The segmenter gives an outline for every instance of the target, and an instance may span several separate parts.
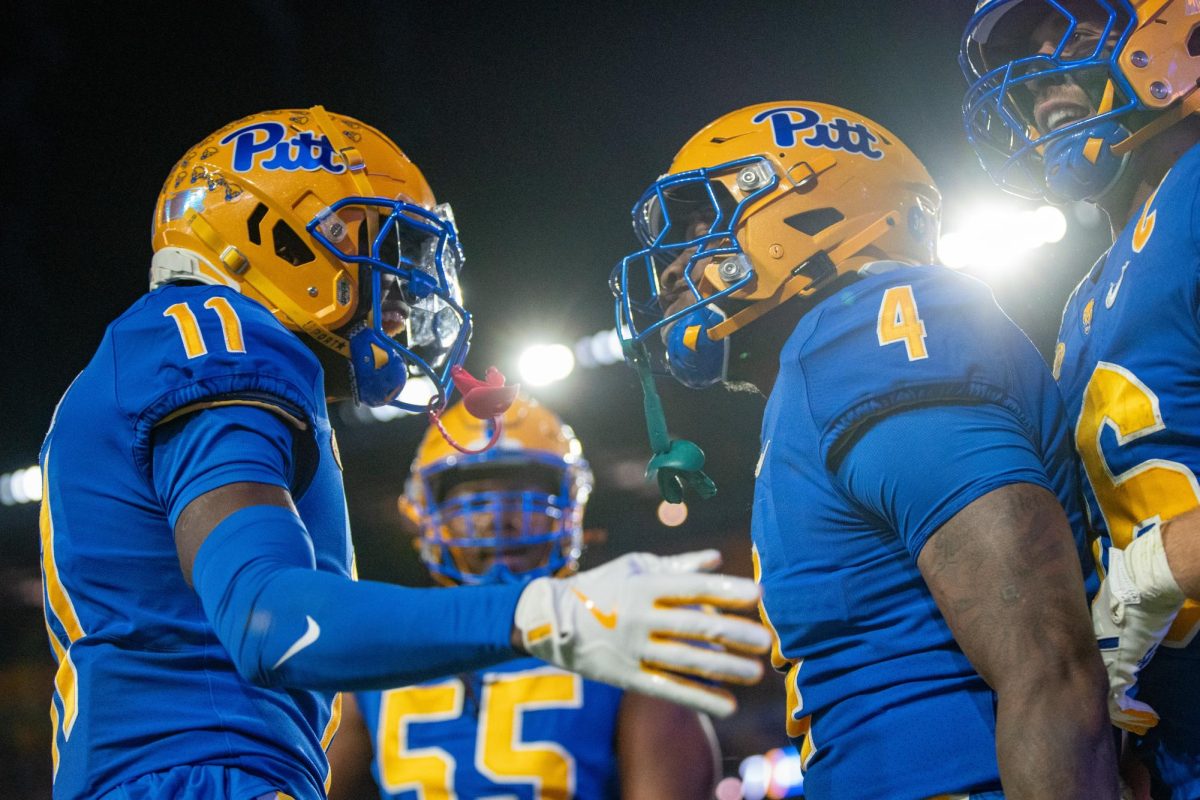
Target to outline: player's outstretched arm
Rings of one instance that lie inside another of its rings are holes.
[[[1117,781],[1113,744],[1103,699],[1105,677],[1089,624],[1079,563],[1066,516],[1053,493],[1031,484],[1010,484],[989,492],[963,508],[932,535],[918,557],[919,568],[964,653],[997,694],[997,751],[1005,796],[1011,800],[1030,798],[1117,798]]]
[[[762,665],[746,653],[765,650],[770,635],[758,624],[723,611],[754,607],[759,590],[751,580],[701,573],[720,562],[715,551],[664,558],[634,554],[564,580],[538,579],[528,585],[494,585],[445,589],[416,589],[368,581],[353,581],[343,574],[318,569],[312,538],[292,503],[293,432],[275,413],[251,407],[220,407],[172,420],[155,431],[152,480],[172,524],[182,573],[199,597],[203,610],[240,674],[255,685],[334,690],[389,688],[458,672],[471,671],[511,659],[524,648],[548,661],[593,678],[690,705],[707,713],[728,714],[733,710],[732,696],[707,682],[757,681]],[[687,607],[704,603],[708,611]]]
[[[529,585],[422,590],[350,579],[316,570],[310,541],[285,489],[264,484],[238,483],[208,492],[187,505],[176,524],[176,542],[184,575],[190,577],[216,633],[244,677],[257,684],[333,689],[385,688],[498,663],[515,656],[514,637],[530,653],[591,678],[671,700],[712,714],[727,715],[736,707],[731,695],[714,683],[752,683],[762,676],[761,654],[769,644],[769,635],[759,624],[721,610],[754,608],[759,588],[749,579],[702,573],[720,563],[715,551],[664,557],[635,553],[567,579],[538,579]]]

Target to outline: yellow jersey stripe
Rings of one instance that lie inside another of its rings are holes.
[[[55,560],[53,541],[53,523],[51,509],[51,501],[48,486],[48,476],[50,464],[50,454],[48,450],[43,470],[42,481],[43,496],[40,513],[40,532],[43,562],[42,566],[47,598],[51,609],[67,633],[69,642],[73,642],[82,637],[84,633],[73,605],[59,577]]]
[[[50,715],[52,723],[51,753],[52,757],[52,782],[56,778],[59,765],[59,752],[57,744],[57,738],[59,726],[59,719],[57,707],[52,699],[50,706]]]
[[[331,716],[322,735],[321,744],[322,749],[327,749],[330,745],[340,725],[342,715],[343,701],[342,693],[338,692],[335,696],[331,706]]]
[[[332,703],[330,719],[322,735],[321,744],[322,749],[327,751],[340,725],[343,708],[343,693],[337,693]],[[327,794],[330,790],[332,781],[332,770],[330,767],[324,781],[324,787]]]
[[[60,661],[54,679],[56,691],[62,700],[64,710],[62,719],[64,738],[68,740],[78,714],[78,703],[77,696],[78,678],[76,670],[68,652],[65,652]]]
[[[47,606],[44,610],[44,619],[52,648],[58,662],[58,667],[54,679],[56,690],[63,703],[62,727],[65,740],[69,737],[78,714],[78,676],[68,650],[55,632],[50,622],[49,613],[53,614],[66,632],[68,640],[67,646],[85,636],[74,607],[59,577],[54,554],[53,523],[48,478],[51,452],[47,451],[42,473],[43,491],[39,522],[42,552],[42,568]]]
[[[782,655],[780,639],[777,632],[766,611],[764,604],[761,597],[757,605],[760,619],[770,632],[771,636],[770,663],[774,669],[781,670],[788,666],[789,660]],[[760,558],[756,546],[752,546],[752,556],[753,578],[756,583],[761,583],[761,567]]]

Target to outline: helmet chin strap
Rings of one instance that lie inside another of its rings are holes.
[[[692,441],[670,439],[661,402],[655,387],[649,363],[649,355],[641,343],[626,340],[622,344],[625,357],[638,374],[644,396],[644,408],[651,447],[654,453],[647,466],[646,478],[656,478],[661,496],[669,503],[682,503],[685,488],[692,488],[701,498],[708,499],[715,495],[718,489],[712,479],[703,472],[705,457],[703,451]]]
[[[1183,96],[1177,104],[1162,112],[1152,121],[1138,130],[1122,141],[1111,146],[1111,150],[1114,155],[1123,156],[1145,143],[1150,139],[1187,117],[1200,111],[1200,85],[1190,90],[1188,94]]]
[[[1131,133],[1114,122],[1107,122],[1046,146],[1045,156],[1048,172],[1046,178],[1047,186],[1066,199],[1096,202],[1105,196],[1119,180],[1132,152],[1184,119],[1200,111],[1200,85],[1193,88],[1174,105],[1160,113],[1146,125]],[[1097,114],[1107,113],[1112,108],[1114,92],[1113,83],[1109,81],[1098,109]],[[1065,179],[1060,179],[1057,186],[1048,171],[1054,161]]]
[[[502,434],[502,417],[515,399],[519,391],[520,385],[507,386],[505,376],[494,366],[489,367],[483,381],[474,377],[463,367],[457,365],[451,368],[451,376],[455,386],[463,397],[463,406],[474,418],[492,421],[492,432],[487,442],[479,448],[470,448],[458,442],[445,428],[440,419],[440,414],[445,408],[438,409],[435,402],[431,402],[428,412],[429,417],[447,443],[460,452],[469,455],[480,454],[492,448],[499,440]]]

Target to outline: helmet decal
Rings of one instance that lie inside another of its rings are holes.
[[[345,163],[334,163],[336,153],[327,136],[310,131],[301,131],[289,139],[283,139],[289,130],[283,124],[273,121],[266,121],[243,127],[223,137],[218,144],[233,144],[232,169],[236,172],[246,172],[251,170],[260,156],[271,152],[271,157],[259,164],[264,171],[280,169],[288,171],[300,170],[313,171],[320,169],[336,174],[346,171]]]
[[[884,158],[884,153],[872,146],[878,139],[863,122],[854,122],[836,115],[826,123],[818,110],[800,106],[789,106],[768,109],[757,114],[751,119],[752,123],[770,122],[775,143],[778,147],[789,148],[796,146],[798,132],[812,130],[812,134],[803,139],[803,143],[811,147],[842,151],[865,156],[872,159]],[[800,116],[796,120],[793,115]]]

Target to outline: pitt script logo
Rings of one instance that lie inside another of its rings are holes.
[[[877,160],[884,157],[884,153],[873,146],[878,139],[862,122],[852,122],[837,116],[827,122],[822,120],[820,113],[813,109],[797,106],[773,108],[759,113],[751,119],[755,125],[770,121],[775,142],[779,147],[788,148],[795,146],[798,132],[813,131],[801,141],[808,146],[833,150],[839,150]]]
[[[253,168],[257,159],[268,152],[270,156],[259,165],[265,170],[306,171],[325,170],[335,174],[345,172],[346,166],[342,163],[335,163],[336,152],[327,137],[310,131],[302,131],[288,139],[284,139],[288,129],[280,122],[266,121],[241,128],[223,137],[219,143],[223,145],[232,142],[234,150],[231,167],[237,172],[246,172]]]

